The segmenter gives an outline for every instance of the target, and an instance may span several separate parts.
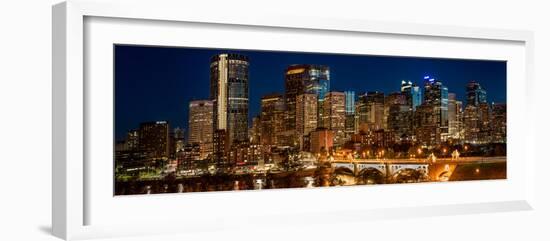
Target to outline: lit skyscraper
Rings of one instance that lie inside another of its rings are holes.
[[[374,91],[372,92],[368,92],[366,96],[367,114],[367,121],[369,130],[376,130],[383,129],[385,124],[384,117],[384,101],[385,97],[383,92]]]
[[[416,107],[420,105],[422,102],[422,92],[420,87],[410,81],[407,81],[403,80],[401,84],[401,92],[405,94],[406,94],[407,99],[407,103],[411,106],[413,110],[416,110]]]
[[[386,97],[385,102],[385,109],[386,129],[390,131],[395,135],[395,139],[401,141],[410,140],[412,136],[412,109],[408,103],[407,93],[399,92],[395,92],[397,93],[392,93]]]
[[[250,129],[249,127],[249,131],[250,143],[254,145],[260,144],[261,130],[261,125],[260,116],[254,116],[252,120],[252,125]]]
[[[491,135],[491,123],[489,122],[491,118],[490,114],[491,114],[490,106],[486,103],[483,103],[478,106],[470,105],[466,106],[464,113],[464,128],[465,132],[464,136],[465,141],[469,143],[485,143],[490,141]]]
[[[333,131],[335,139],[334,142],[335,145],[340,145],[344,144],[345,138],[345,100],[345,92],[340,92],[332,91],[328,92],[323,103],[324,114],[322,118],[323,123],[323,127]]]
[[[153,158],[169,158],[169,125],[167,121],[157,121],[155,122],[149,122],[141,123],[139,129],[139,149],[145,152],[148,157]]]
[[[364,94],[359,95],[355,106],[356,112],[355,110],[356,120],[356,127],[357,131],[362,131],[364,132],[367,128],[368,120],[367,101],[366,99],[367,93],[362,93]]]
[[[282,140],[279,140],[280,135],[285,131],[285,124],[284,120],[285,114],[285,108],[284,99],[283,95],[279,94],[270,94],[262,97],[261,102],[261,109],[260,120],[261,124],[260,137],[260,143],[264,145],[277,145],[281,144]]]
[[[374,130],[383,129],[385,124],[384,117],[384,93],[376,91],[372,91],[363,94],[359,96],[359,99],[356,105],[357,125],[357,129],[362,132],[372,131]]]
[[[429,76],[424,76],[425,84],[425,96],[424,103],[429,106],[433,108],[436,126],[440,129],[441,137],[442,140],[446,140],[448,132],[448,88],[442,84],[442,82],[433,78]]]
[[[316,94],[319,102],[318,104],[318,108],[323,108],[321,103],[324,99],[326,94],[330,89],[330,71],[328,66],[300,64],[302,65],[292,65],[288,67],[285,73],[285,100],[287,116],[286,117],[286,126],[288,131],[295,131],[296,125],[296,99],[298,95],[305,94]],[[323,115],[323,111],[318,109],[318,120]]]
[[[213,124],[213,105],[212,101],[208,100],[196,100],[190,102],[189,107],[189,143],[208,143],[212,142]]]
[[[346,140],[347,140],[355,133],[356,129],[356,117],[355,113],[356,109],[355,100],[355,92],[353,91],[345,91],[345,122],[345,126]]]
[[[135,130],[130,130],[127,134],[126,144],[128,150],[135,150],[139,148],[139,130],[137,130],[133,129]]]
[[[344,91],[345,97],[345,108],[346,114],[354,114],[355,112],[355,92],[353,91]]]
[[[480,114],[479,108],[473,105],[468,105],[465,107],[463,120],[464,130],[464,138],[465,142],[470,143],[477,143],[479,140],[479,134],[481,129]]]
[[[185,144],[185,133],[184,129],[177,127],[174,130],[173,135],[175,144],[174,142],[173,144],[175,148],[174,151],[177,152],[183,149],[183,148]]]
[[[477,82],[472,80],[466,85],[467,105],[479,106],[479,104],[486,103],[487,103],[487,94],[485,89],[483,89],[481,85]]]
[[[248,86],[249,82],[249,64],[248,57],[238,54],[220,54],[212,57],[210,67],[210,98],[212,99],[214,108],[213,115],[213,125],[215,130],[222,130],[226,132],[225,136],[228,148],[235,142],[244,142],[248,140],[248,122],[249,100]]]
[[[303,94],[296,97],[296,134],[299,139],[300,144],[300,148],[304,149],[304,136],[310,135],[308,134],[317,128],[317,108],[318,102],[316,94]]]
[[[493,103],[492,106],[492,113],[491,118],[492,118],[491,122],[492,128],[492,140],[493,142],[502,143],[506,143],[506,104],[502,103]]]
[[[481,143],[487,143],[491,141],[491,122],[492,116],[491,118],[492,113],[491,106],[487,103],[480,103],[478,107],[479,111],[480,131],[478,137],[478,142]]]
[[[190,144],[199,144],[201,151],[201,159],[205,157],[212,152],[213,132],[213,102],[209,100],[196,100],[190,102],[189,107],[189,137],[188,139]]]
[[[432,146],[436,145],[440,142],[441,138],[441,129],[437,125],[437,117],[434,111],[434,107],[433,107],[424,103],[417,107],[413,117],[414,123],[414,133],[416,136],[416,140],[423,145]]]
[[[461,139],[462,113],[462,102],[457,100],[456,99],[456,94],[452,93],[448,93],[448,110],[449,132],[449,137],[455,139]]]

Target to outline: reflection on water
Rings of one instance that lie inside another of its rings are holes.
[[[153,180],[121,181],[115,183],[115,195],[195,192],[274,189],[285,188],[306,188],[336,186],[365,185],[378,184],[430,182],[473,180],[506,179],[506,163],[496,163],[494,164],[480,164],[458,165],[453,171],[447,166],[441,169],[441,173],[437,176],[429,175],[421,170],[405,169],[401,171],[396,175],[387,175],[374,169],[365,169],[359,173],[355,173],[344,170],[325,168],[310,169],[286,172],[233,175],[206,175],[197,177],[179,178],[165,178],[161,180]]]
[[[252,190],[287,188],[307,188],[333,186],[342,186],[362,184],[380,184],[384,183],[379,177],[366,175],[356,177],[352,175],[317,171],[315,172],[299,172],[275,174],[243,175],[211,176],[206,176],[180,179],[168,180],[140,181],[116,182],[117,195],[140,194],[167,193],[199,192],[212,191]]]

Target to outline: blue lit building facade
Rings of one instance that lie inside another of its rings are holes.
[[[416,110],[416,106],[417,108],[421,103],[422,105],[422,91],[420,87],[410,81],[405,81],[403,80],[401,84],[401,92],[404,93],[407,97],[407,101],[410,106],[411,106],[412,110]]]
[[[347,115],[356,113],[355,112],[355,91],[344,91],[345,95],[345,110]]]
[[[286,112],[287,114],[285,120],[287,131],[294,131],[296,128],[296,97],[303,94],[316,94],[319,102],[317,107],[321,108],[325,97],[330,90],[330,70],[328,66],[303,64],[298,64],[296,65],[292,65],[287,68],[285,74],[285,100]],[[318,114],[319,115],[318,119],[322,119],[322,109],[319,109]]]
[[[424,76],[425,86],[425,95],[424,104],[428,106],[432,107],[433,120],[437,127],[439,128],[442,135],[448,133],[448,88],[442,84],[442,82],[433,78],[429,76]]]
[[[467,105],[479,106],[480,104],[487,103],[487,94],[486,90],[482,88],[482,87],[478,82],[474,81],[471,81],[466,85]]]

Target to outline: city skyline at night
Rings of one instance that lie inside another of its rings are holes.
[[[423,77],[428,75],[440,80],[456,95],[456,99],[466,103],[466,86],[469,80],[478,81],[488,93],[487,102],[506,103],[506,62],[499,61],[444,59],[333,54],[241,50],[138,46],[116,45],[115,50],[115,94],[116,98],[115,139],[124,139],[128,131],[138,127],[136,120],[144,121],[167,120],[172,127],[180,127],[188,131],[189,101],[209,99],[210,79],[209,61],[212,56],[223,52],[245,54],[250,60],[249,95],[249,124],[252,118],[260,114],[260,104],[262,96],[275,93],[285,93],[284,74],[287,67],[294,64],[315,64],[328,66],[330,70],[330,91],[355,91],[356,95],[370,91],[379,91],[387,95],[394,92],[399,92],[402,80],[410,81],[423,89]]]
[[[114,195],[120,195],[297,188],[475,180],[506,179],[507,112],[506,101],[506,61],[446,59],[242,50],[159,47],[115,45],[115,78]]]

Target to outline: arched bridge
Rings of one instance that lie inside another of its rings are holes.
[[[476,164],[502,162],[506,162],[506,157],[462,157],[460,158],[439,158],[435,160],[425,159],[364,159],[342,160],[335,160],[331,162],[332,166],[336,173],[347,174],[359,176],[369,173],[374,173],[382,176],[386,178],[391,177],[397,177],[397,175],[415,173],[415,175],[423,175],[425,179],[443,181],[447,180],[451,176],[457,165],[466,164]]]

